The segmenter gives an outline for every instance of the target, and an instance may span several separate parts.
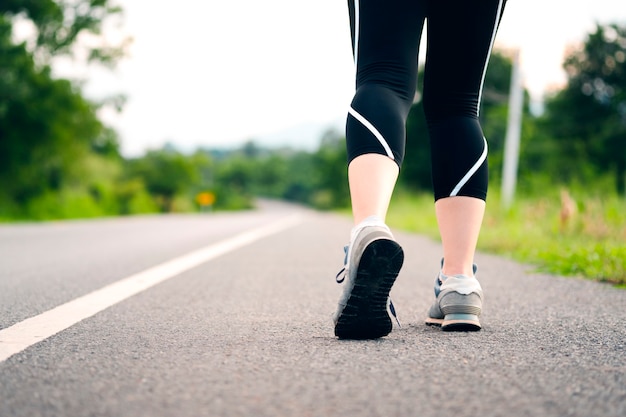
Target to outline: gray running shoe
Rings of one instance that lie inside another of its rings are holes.
[[[343,293],[339,301],[337,311],[334,316],[335,330],[335,335],[342,339],[373,339],[385,336],[392,331],[392,323],[388,310],[395,316],[395,311],[389,299],[389,294],[403,263],[404,257],[403,251],[399,244],[395,241],[389,229],[385,226],[366,226],[357,232],[346,251],[346,256],[343,269],[337,275],[336,279],[338,283],[345,282]]]
[[[481,286],[476,278],[463,275],[446,276],[440,271],[435,282],[435,295],[436,299],[428,313],[428,317],[425,321],[427,325],[434,325],[441,326],[441,330],[452,331],[477,331],[481,329],[481,325],[479,321],[479,317],[481,313],[483,294]],[[476,266],[474,266],[474,274],[476,271]]]

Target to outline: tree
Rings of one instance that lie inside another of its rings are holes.
[[[173,203],[176,196],[191,190],[200,178],[200,173],[194,164],[191,158],[185,156],[174,150],[164,149],[156,151],[149,151],[146,155],[141,158],[129,161],[129,170],[131,177],[140,178],[143,182],[150,193],[155,196],[162,212],[172,212],[174,207]]]
[[[347,157],[347,152],[345,142],[345,138],[337,131],[330,129],[322,135],[319,148],[312,156],[312,175],[309,179],[311,187],[311,192],[308,198],[308,202],[321,209],[328,209],[348,206],[350,201],[350,196],[347,178],[347,169],[346,165]],[[295,169],[302,169],[298,167]]]
[[[4,191],[21,203],[47,189],[60,189],[65,181],[70,181],[72,168],[93,143],[98,142],[105,134],[110,135],[97,118],[94,105],[88,102],[81,96],[80,91],[68,81],[52,79],[49,67],[38,69],[24,45],[14,45],[10,43],[11,26],[0,16],[0,177],[3,181]]]
[[[626,28],[613,24],[604,26],[597,24],[594,33],[589,34],[582,48],[571,49],[563,65],[567,75],[567,86],[547,102],[543,126],[556,143],[560,152],[558,156],[564,179],[578,178],[587,181],[591,175],[614,174],[616,190],[621,194],[625,193],[626,157]]]
[[[100,35],[105,22],[122,15],[122,9],[112,4],[111,0],[4,0],[0,5],[0,15],[9,21],[19,18],[24,18],[30,20],[37,30],[34,48],[35,55],[47,65],[52,57],[63,55],[74,55],[77,45],[84,49],[86,59],[91,62],[98,62],[103,64],[112,65],[123,56],[123,47],[128,40],[123,41],[122,45],[108,45]],[[84,35],[91,35],[88,42],[80,42],[79,38]]]
[[[420,100],[412,106],[407,118],[406,131],[406,139],[405,158],[400,173],[399,182],[404,185],[412,189],[421,190],[432,190],[430,147],[429,135],[423,109],[423,102]],[[423,80],[423,71],[419,76],[419,80]]]
[[[109,0],[67,0],[63,1],[41,0],[5,0],[0,3],[0,184],[0,199],[4,206],[13,206],[17,212],[31,200],[47,192],[58,192],[66,188],[82,188],[87,194],[91,186],[90,179],[95,175],[102,179],[101,173],[91,173],[85,168],[102,166],[102,164],[84,164],[85,159],[92,160],[91,155],[120,162],[119,147],[116,133],[102,124],[97,115],[98,104],[85,99],[79,86],[69,80],[53,79],[50,64],[54,56],[71,55],[81,47],[88,61],[112,65],[122,52],[123,48],[106,45],[98,36],[105,21],[120,12],[119,8],[112,7]],[[36,30],[34,42],[13,43],[14,22],[29,20]]]

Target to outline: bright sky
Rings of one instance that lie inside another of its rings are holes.
[[[101,70],[80,71],[61,65],[57,69],[58,75],[71,74],[87,77],[86,91],[90,97],[98,98],[108,94],[123,93],[129,97],[123,114],[106,113],[101,116],[120,132],[123,153],[129,157],[170,142],[185,151],[198,147],[233,147],[251,138],[268,145],[287,144],[297,147],[315,148],[322,131],[329,126],[341,127],[353,92],[353,67],[346,1],[330,0],[307,1],[277,0],[204,1],[198,0],[117,0],[126,12],[123,30],[134,39],[129,55],[112,74]],[[521,48],[525,85],[537,99],[545,90],[564,83],[561,65],[565,46],[582,40],[594,26],[594,22],[626,24],[626,10],[623,0],[509,0],[497,40],[497,47]]]

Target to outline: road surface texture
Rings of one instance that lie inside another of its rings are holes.
[[[583,280],[536,274],[527,266],[482,253],[476,259],[486,299],[482,317],[483,331],[471,333],[446,333],[422,323],[433,297],[432,286],[442,252],[438,243],[415,234],[394,232],[407,258],[391,295],[403,326],[376,341],[341,341],[333,336],[332,316],[342,288],[333,279],[341,266],[351,224],[348,218],[266,201],[256,212],[161,216],[0,226],[0,341],[0,350],[10,348],[9,331],[21,335],[21,324],[56,307],[203,247],[223,247],[228,238],[291,218],[288,223],[231,248],[94,313],[0,360],[0,417],[173,416],[296,416],[454,416],[537,416],[626,417],[626,291]]]

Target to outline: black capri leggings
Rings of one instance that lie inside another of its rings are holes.
[[[358,156],[370,153],[386,155],[400,166],[404,157],[406,119],[414,98],[417,85],[418,51],[424,23],[427,18],[427,47],[422,98],[431,141],[432,175],[435,199],[452,196],[470,196],[486,200],[488,176],[487,158],[487,144],[478,120],[482,88],[486,69],[496,32],[506,0],[348,0],[356,73],[356,91],[347,116],[346,135],[349,163]]]

